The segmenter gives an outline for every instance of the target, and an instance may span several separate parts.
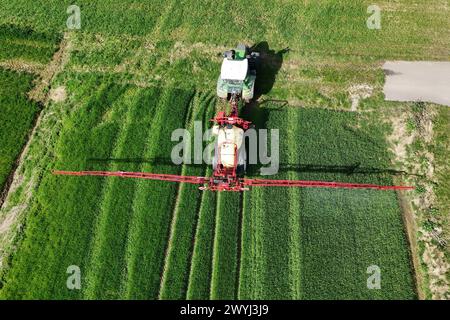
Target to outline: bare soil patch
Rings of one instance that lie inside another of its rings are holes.
[[[373,90],[373,87],[367,84],[357,84],[359,85],[354,85],[349,88],[349,93],[352,104],[351,107],[351,111],[357,111],[357,109],[361,100],[369,98],[372,94]]]
[[[54,89],[51,89],[50,92],[49,97],[51,101],[56,102],[62,102],[66,100],[67,96],[66,89],[64,86],[61,86]]]

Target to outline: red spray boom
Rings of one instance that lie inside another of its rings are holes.
[[[178,175],[137,172],[125,172],[121,171],[117,172],[101,171],[81,171],[77,172],[71,171],[54,171],[53,173],[57,175],[82,176],[93,176],[110,177],[133,178],[164,181],[194,184],[201,185],[200,190],[225,191],[244,191],[249,190],[249,187],[295,187],[318,188],[335,188],[358,189],[393,190],[411,190],[416,188],[407,186],[387,186],[368,184],[316,181],[294,180],[279,180],[257,179],[251,179],[239,177],[237,173],[238,160],[236,147],[235,150],[234,168],[227,167],[222,164],[220,154],[217,159],[218,163],[214,169],[213,176],[209,177],[182,176]],[[238,127],[245,131],[250,128],[251,122],[242,119],[238,115],[238,106],[239,96],[234,94],[231,98],[230,102],[231,106],[231,113],[227,115],[223,112],[219,112],[217,116],[211,120],[221,127],[229,125]]]
[[[158,174],[138,172],[130,172],[88,171],[54,171],[53,173],[57,175],[82,176],[120,177],[123,178],[134,178],[174,182],[203,185],[200,189],[207,189],[217,191],[239,191],[248,190],[247,187],[295,187],[318,188],[335,188],[358,189],[393,190],[413,190],[415,187],[405,186],[386,186],[370,184],[314,181],[300,180],[280,180],[239,178],[235,181],[218,180],[213,177],[205,177],[185,176],[166,174]]]

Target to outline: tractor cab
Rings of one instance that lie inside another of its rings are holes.
[[[256,78],[256,70],[257,58],[259,57],[259,53],[255,52],[250,52],[249,48],[241,44],[235,49],[227,51],[223,54],[223,60],[220,74],[217,85],[217,95],[223,99],[228,99],[233,95],[241,96],[245,101],[249,102],[254,96],[254,90]]]

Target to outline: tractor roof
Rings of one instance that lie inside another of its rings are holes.
[[[228,80],[236,80],[243,81],[247,77],[248,67],[248,61],[247,59],[239,60],[229,60],[225,58],[223,61],[221,72],[221,79]]]

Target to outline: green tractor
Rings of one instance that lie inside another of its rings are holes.
[[[259,58],[259,52],[252,52],[249,48],[241,44],[236,47],[238,48],[225,52],[223,55],[223,61],[221,71],[217,85],[217,95],[223,99],[229,99],[233,96],[240,96],[244,101],[249,102],[253,99],[255,90],[256,70]]]

